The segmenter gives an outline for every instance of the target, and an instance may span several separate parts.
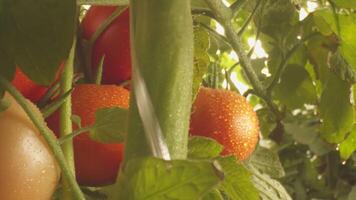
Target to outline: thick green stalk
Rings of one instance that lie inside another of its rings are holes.
[[[66,61],[64,71],[61,78],[61,95],[64,95],[69,92],[72,88],[72,84],[74,69],[73,65],[74,61],[76,44],[76,40],[74,39],[72,47],[68,58]],[[72,133],[72,123],[71,119],[72,109],[71,98],[71,94],[65,99],[60,109],[60,137],[64,137],[67,135]],[[69,168],[75,177],[75,167],[74,160],[73,143],[71,139],[62,144],[62,149]],[[70,190],[70,186],[69,182],[65,179],[63,179],[62,184],[63,187],[62,200],[69,200],[74,199]]]
[[[62,171],[63,176],[68,182],[70,186],[70,190],[74,195],[74,199],[79,200],[85,200],[84,196],[79,187],[73,175],[71,170],[66,162],[66,160],[62,150],[58,143],[55,137],[48,128],[43,120],[38,119],[31,107],[28,104],[25,98],[5,77],[0,74],[0,87],[1,87],[9,92],[23,109],[32,121],[46,141],[55,157]]]
[[[131,16],[131,39],[133,66],[135,68],[133,80],[133,90],[130,107],[130,121],[125,152],[125,161],[138,157],[152,155],[152,148],[150,148],[151,138],[155,138],[158,134],[150,134],[145,131],[142,121],[150,121],[151,119],[140,116],[137,104],[148,106],[152,103],[155,116],[158,120],[161,129],[171,155],[171,159],[185,159],[187,154],[188,130],[192,96],[193,52],[193,28],[190,4],[190,0],[130,0]],[[143,88],[136,81],[143,78],[150,100],[140,98],[136,98],[137,91]],[[145,138],[145,133],[151,136]],[[160,133],[157,128],[156,133]]]

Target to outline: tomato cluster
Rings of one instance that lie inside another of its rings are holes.
[[[129,91],[119,86],[109,84],[118,84],[131,79],[131,66],[129,20],[129,10],[126,9],[100,34],[93,46],[91,58],[91,66],[95,72],[100,61],[104,56],[103,75],[103,85],[85,84],[76,85],[72,93],[72,107],[73,113],[81,118],[82,126],[86,127],[95,124],[95,113],[98,109],[115,106],[123,108],[129,108]],[[0,183],[0,199],[12,199],[12,194],[3,191],[13,191],[18,184],[30,185],[34,188],[46,188],[45,192],[38,193],[25,190],[16,194],[28,199],[48,199],[55,188],[59,176],[56,164],[47,146],[38,135],[38,131],[24,113],[9,95],[5,96],[14,104],[7,111],[0,113],[0,127],[9,124],[14,124],[17,129],[8,129],[6,135],[12,135],[6,140],[0,138],[0,148],[7,148],[7,140],[14,140],[17,144],[11,148],[10,154],[0,156],[5,156],[4,160],[9,163],[0,165],[0,178],[8,180],[8,184]],[[193,105],[190,129],[191,134],[211,137],[225,146],[223,154],[234,155],[241,160],[246,159],[253,151],[258,140],[259,130],[258,120],[256,114],[243,96],[229,91],[205,88],[201,88]],[[115,181],[120,164],[123,158],[124,144],[103,144],[92,140],[87,132],[74,138],[74,146],[76,177],[80,184],[90,186],[99,186],[111,184]],[[89,40],[110,15],[115,11],[116,7],[91,6],[84,18],[81,26],[83,39]],[[39,101],[49,88],[32,83],[18,68],[13,83],[22,94],[33,102]],[[47,119],[49,127],[59,136],[59,116],[57,112]],[[23,164],[34,170],[31,174],[23,173],[18,168]],[[40,182],[31,181],[33,177],[42,177]],[[24,150],[26,143],[31,143],[31,149]],[[19,181],[19,177],[27,178],[28,182]],[[14,162],[15,157],[20,160],[19,164]],[[10,172],[16,169],[20,174]],[[0,134],[1,138],[6,134]]]

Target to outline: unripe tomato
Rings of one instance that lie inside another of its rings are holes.
[[[258,141],[259,133],[259,125],[258,118],[252,107],[243,96],[233,92],[225,90],[206,88],[202,87],[199,92],[194,103],[191,118],[190,130],[191,134],[209,137],[215,139],[224,146],[223,155],[235,155],[240,160],[245,160],[253,152]]]
[[[16,68],[15,76],[12,82],[12,83],[25,97],[29,99],[33,102],[38,102],[48,90],[48,88],[44,86],[39,85],[35,83],[31,80],[18,68]]]
[[[76,174],[78,182],[83,185],[94,186],[98,186],[107,185],[115,182],[118,170],[123,157],[123,144],[104,144],[91,140],[87,132],[80,135],[74,138],[74,150]],[[113,85],[105,85],[83,84],[75,87],[72,94],[72,110],[73,114],[80,116],[83,127],[89,126],[95,124],[95,113],[98,109],[117,106],[123,108],[128,108],[129,104],[129,92],[125,89],[121,87]],[[56,113],[46,120],[54,132],[59,133],[59,117],[58,113]]]
[[[130,52],[129,9],[126,9],[107,27],[97,39],[92,50],[92,64],[93,72],[96,72],[100,61],[103,56],[105,56],[103,71],[102,83],[107,84],[119,84],[131,78],[131,54]],[[117,9],[113,6],[92,6],[86,14],[82,22],[82,33],[84,38],[88,40],[90,39],[102,23]]]
[[[0,199],[5,200],[22,200],[26,199],[49,200],[56,188],[60,176],[60,172],[54,157],[46,143],[33,123],[27,116],[25,112],[10,95],[6,93],[4,98],[12,104],[6,111],[0,113],[0,195]],[[30,102],[27,103],[35,110],[39,119],[43,120],[39,110]]]

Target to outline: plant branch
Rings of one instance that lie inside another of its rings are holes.
[[[93,130],[93,126],[89,126],[87,127],[86,127],[78,129],[71,133],[66,135],[65,136],[60,138],[58,142],[58,143],[62,145],[63,144],[67,141],[83,133],[90,131],[92,128]]]
[[[251,61],[248,56],[243,47],[241,39],[234,30],[231,22],[231,18],[232,14],[231,10],[223,4],[221,0],[205,0],[209,7],[210,7],[217,17],[218,21],[222,24],[225,29],[226,36],[230,43],[233,49],[239,57],[240,64],[243,69],[246,73],[247,77],[249,81],[253,87],[257,95],[263,99],[276,115],[280,115],[278,109],[270,99],[263,85],[259,80],[257,75],[252,66]]]
[[[77,5],[99,5],[108,6],[112,5],[123,6],[127,6],[129,4],[129,0],[77,0]]]
[[[273,77],[271,82],[267,88],[267,93],[270,95],[273,89],[278,82],[284,71],[287,65],[289,60],[298,49],[303,43],[311,38],[317,34],[315,33],[311,33],[311,34],[307,36],[300,41],[292,47],[293,48],[289,51],[287,53],[283,58],[280,64],[277,69],[277,71]]]
[[[71,170],[66,162],[65,157],[61,148],[57,142],[57,140],[51,131],[49,130],[44,121],[38,119],[31,107],[28,105],[27,100],[23,96],[4,76],[0,74],[0,86],[9,92],[23,109],[32,121],[39,131],[49,146],[61,169],[64,177],[68,182],[70,186],[70,191],[74,192],[75,199],[80,200],[85,200],[84,196],[79,187],[75,179]]]
[[[66,61],[63,73],[61,79],[61,95],[65,96],[67,93],[67,97],[64,100],[59,110],[60,114],[60,134],[62,138],[72,132],[72,123],[71,119],[72,111],[71,95],[70,91],[72,90],[73,75],[74,71],[74,66],[73,66],[75,54],[76,44],[76,38],[74,36],[73,45],[70,51],[68,59]],[[75,177],[75,171],[74,156],[73,145],[72,141],[66,143],[62,145],[62,149],[69,168]],[[70,191],[70,185],[66,179],[63,179],[62,184],[63,188],[62,199],[65,200],[69,200],[73,199],[72,195]]]
[[[261,4],[262,1],[261,0],[257,0],[259,1],[257,2],[255,8],[254,6],[254,10],[251,13],[248,18],[245,22],[241,28],[238,32],[238,35],[241,36],[247,27],[250,23],[256,13],[256,12]]]

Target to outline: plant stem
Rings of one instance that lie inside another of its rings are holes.
[[[61,95],[68,95],[64,101],[60,108],[60,137],[64,137],[72,132],[72,123],[71,119],[72,111],[71,94],[66,94],[71,91],[72,87],[74,68],[73,64],[75,55],[76,43],[76,37],[74,37],[73,45],[70,51],[68,59],[66,61],[64,70],[62,74],[61,81]],[[68,141],[62,145],[62,149],[67,163],[69,168],[75,177],[75,165],[74,160],[73,143],[72,141]],[[62,184],[63,187],[62,200],[72,200],[72,195],[70,191],[70,185],[66,179],[63,179]]]
[[[141,73],[133,73],[133,92],[131,97],[129,123],[129,129],[125,146],[125,162],[131,159],[153,155],[150,143],[152,137],[155,141],[159,137],[158,130],[148,130],[144,122],[150,122],[154,125],[159,124],[172,159],[185,159],[187,155],[187,151],[189,120],[192,101],[193,50],[193,26],[190,3],[190,0],[130,0],[132,53],[133,69]],[[142,117],[142,107],[148,108],[151,104],[157,120],[149,118]],[[146,86],[148,94],[146,99],[138,98],[137,94],[144,89],[139,82],[143,83]]]
[[[58,142],[60,144],[62,144],[69,140],[70,140],[75,137],[83,133],[90,131],[92,128],[93,130],[93,126],[90,126],[82,128],[76,130],[72,133],[68,134],[65,136],[60,138]]]
[[[69,190],[73,193],[76,200],[85,200],[84,196],[79,187],[73,175],[71,170],[66,162],[65,157],[61,148],[57,142],[57,140],[53,134],[48,128],[43,120],[41,120],[37,117],[32,109],[28,104],[25,98],[4,76],[0,74],[0,86],[11,94],[17,102],[24,110],[28,116],[32,121],[46,141],[49,146],[61,169],[64,177],[68,182],[70,186]]]
[[[257,95],[263,99],[270,108],[275,114],[277,116],[281,115],[277,107],[271,100],[265,88],[259,80],[257,75],[252,66],[251,61],[248,56],[243,47],[241,39],[237,34],[234,29],[231,22],[232,14],[231,9],[225,6],[221,0],[204,0],[212,10],[217,18],[218,21],[222,24],[225,29],[226,36],[230,43],[233,49],[239,57],[240,64],[243,69],[246,73],[247,77],[249,81],[253,87]]]

